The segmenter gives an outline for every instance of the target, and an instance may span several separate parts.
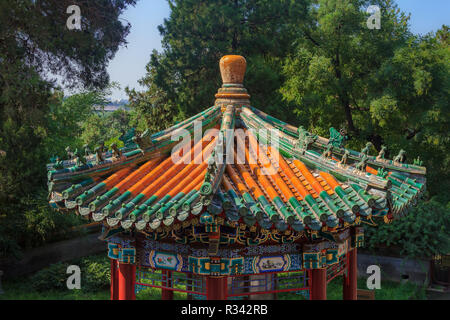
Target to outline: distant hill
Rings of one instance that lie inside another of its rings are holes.
[[[113,112],[120,109],[127,111],[131,110],[130,109],[128,106],[129,101],[126,99],[121,99],[123,100],[112,101],[103,107],[101,106],[94,106],[94,111],[97,112]]]
[[[119,100],[112,101],[107,105],[113,105],[117,106],[128,105],[129,102],[128,99],[123,99]]]

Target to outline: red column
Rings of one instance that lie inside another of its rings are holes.
[[[116,260],[114,259],[110,259],[111,261],[111,283],[110,287],[111,291],[111,300],[118,300],[118,264]]]
[[[347,271],[348,275],[346,277],[344,274],[343,293],[343,300],[357,300],[357,250],[355,247],[353,250],[347,253],[348,257],[347,264],[348,262]]]
[[[135,300],[135,277],[136,267],[135,265],[119,263],[118,279],[119,289],[118,300]]]
[[[172,272],[167,270],[162,270],[163,282],[163,284],[167,287],[172,287]],[[161,299],[164,300],[173,300],[173,291],[171,290],[166,289],[162,289],[161,295]]]
[[[225,300],[227,299],[228,287],[228,278],[226,277],[214,277],[208,276],[210,277],[206,277],[206,282],[207,300]]]
[[[129,300],[136,300],[135,292],[136,282],[136,265],[132,264],[134,265],[130,265],[130,276],[131,278],[129,283],[131,284],[128,286],[129,292],[128,294]]]
[[[312,269],[310,273],[311,277],[311,291],[310,295],[312,300],[326,300],[327,298],[327,280],[326,282],[327,274],[327,269],[325,268],[323,269]]]

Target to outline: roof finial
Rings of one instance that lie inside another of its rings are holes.
[[[244,76],[246,69],[246,60],[243,56],[237,55],[227,55],[222,57],[219,63],[220,67],[221,76],[224,84],[243,84]]]
[[[219,63],[221,75],[223,82],[223,84],[216,95],[216,105],[221,105],[224,111],[227,105],[233,105],[237,108],[237,112],[239,112],[241,106],[245,105],[249,107],[250,103],[249,98],[251,97],[243,86],[243,82],[246,69],[246,60],[243,56],[237,55],[227,55],[222,57]]]

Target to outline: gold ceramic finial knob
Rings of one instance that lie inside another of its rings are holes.
[[[219,63],[221,75],[224,84],[243,84],[244,76],[246,69],[246,60],[243,56],[237,55],[227,55],[222,57]]]

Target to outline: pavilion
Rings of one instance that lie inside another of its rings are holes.
[[[51,205],[62,212],[73,211],[89,220],[103,223],[102,238],[108,245],[108,256],[111,260],[111,299],[135,299],[135,294],[147,287],[161,288],[162,299],[173,299],[173,291],[184,292],[192,299],[233,299],[259,297],[292,291],[311,299],[326,299],[326,284],[337,276],[344,275],[343,299],[356,299],[357,263],[357,249],[364,244],[364,225],[387,223],[407,213],[424,191],[426,169],[420,165],[403,163],[403,149],[393,160],[385,159],[385,148],[376,156],[370,155],[370,144],[360,152],[345,149],[345,133],[330,128],[330,138],[324,138],[285,123],[251,106],[250,97],[243,85],[247,61],[242,56],[228,55],[219,60],[223,86],[218,91],[214,105],[200,113],[158,133],[137,133],[125,143],[126,147],[107,150],[104,145],[90,151],[70,153],[68,158],[48,164],[48,180]]]

